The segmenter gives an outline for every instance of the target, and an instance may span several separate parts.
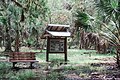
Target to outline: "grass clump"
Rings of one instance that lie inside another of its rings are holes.
[[[46,79],[44,80],[65,80],[62,78],[64,78],[62,73],[54,72],[49,73],[51,74],[46,75]]]
[[[33,71],[29,70],[25,71],[22,71],[16,74],[18,75],[16,75],[18,78],[18,80],[27,80],[31,78],[34,78],[35,77],[35,73]]]

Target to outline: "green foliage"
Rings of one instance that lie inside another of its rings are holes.
[[[25,71],[22,71],[16,74],[18,75],[16,75],[18,78],[18,80],[26,80],[32,78],[36,77],[35,76],[35,73],[33,71],[29,70]],[[15,76],[15,78],[16,78],[16,77]]]
[[[10,76],[9,80],[21,80],[16,76]]]
[[[9,69],[11,65],[8,63],[4,62],[0,62],[0,70]]]
[[[70,66],[65,66],[64,69],[66,71],[71,70],[75,70],[79,68],[77,67],[73,67],[72,65]]]
[[[119,28],[120,30],[120,23],[119,25],[120,21],[120,16],[119,11],[120,13],[120,9],[119,5],[120,7],[119,0],[101,0],[96,4],[98,5],[96,5],[101,12],[103,12],[102,16],[103,14],[105,18],[103,24],[105,29],[103,30],[102,31],[106,37],[107,40],[108,38],[108,42],[109,40],[112,44],[116,45],[120,44],[120,38],[119,40],[120,33]],[[109,25],[111,24],[106,25],[105,22],[106,24],[106,20],[109,20],[110,24],[112,21],[112,26]],[[107,28],[107,32],[105,31]]]
[[[116,20],[119,15],[120,17],[119,11],[120,13],[120,6],[119,8],[120,3],[119,5],[119,0],[100,0],[96,5],[101,12],[104,12],[102,13],[108,17],[106,18],[110,19],[112,16],[112,18],[116,18]]]
[[[7,25],[7,21],[5,17],[1,16],[0,17],[0,24],[4,25],[2,24]]]
[[[89,24],[90,19],[88,15],[86,14],[88,13],[82,12],[78,9],[75,13],[75,15],[73,14],[76,18],[75,21],[75,25],[79,30],[79,27],[83,28],[86,32],[88,29],[92,29],[91,28]]]
[[[28,34],[36,36],[40,32],[39,28],[40,30],[42,26],[40,25],[43,25],[47,19],[48,14],[49,10],[46,4],[47,4],[47,0],[21,0],[16,1],[14,0],[10,0],[0,3],[1,4],[0,6],[0,10],[3,10],[1,11],[0,12],[0,25],[1,23],[4,27],[3,29],[5,32],[6,27],[9,27],[9,31],[10,29],[14,29],[18,34],[19,38],[18,36],[19,39],[15,39],[17,40],[21,39],[25,41],[23,38],[24,38],[23,36],[25,35],[21,34],[26,31],[24,30],[30,31],[30,33]],[[15,33],[13,34],[17,36]],[[31,37],[30,35],[29,37]],[[32,37],[33,39],[33,36]]]
[[[110,0],[111,4],[111,6],[114,10],[118,8],[119,4],[118,0]]]
[[[62,76],[62,74],[56,72],[52,72],[52,73],[47,75],[46,78],[46,80],[49,80],[47,79],[52,80],[60,80],[60,79]]]
[[[35,77],[35,73],[31,70],[23,70],[19,71],[15,72],[17,71],[13,71],[10,69],[12,65],[10,63],[4,62],[0,62],[0,75],[1,73],[0,77],[1,79],[4,78],[2,79],[6,78],[10,80],[26,80],[30,78],[34,78]]]
[[[27,39],[26,43],[30,45],[34,44],[34,39],[31,37]]]
[[[71,12],[65,10],[63,11],[60,10],[59,12],[58,10],[56,11],[51,12],[50,17],[49,15],[50,19],[50,23],[59,24],[67,24],[67,25],[71,23]]]
[[[32,34],[30,35],[36,36],[34,35],[38,35],[38,31],[37,28],[36,30],[34,26],[32,29]]]
[[[89,18],[87,14],[78,10],[77,9],[76,14],[75,16],[78,18],[76,19],[80,21],[80,24],[81,22],[84,26],[85,23],[86,25]]]
[[[9,73],[11,66],[9,63],[4,62],[0,62],[0,75],[1,73],[0,78],[6,77],[6,74]]]

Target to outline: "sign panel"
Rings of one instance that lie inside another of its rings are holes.
[[[64,52],[64,39],[50,39],[50,52]]]

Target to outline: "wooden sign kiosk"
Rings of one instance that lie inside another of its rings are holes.
[[[47,39],[47,44],[46,57],[46,61],[49,61],[49,54],[53,53],[54,54],[63,53],[64,55],[65,61],[67,61],[67,37],[70,37],[71,34],[70,33],[68,30],[70,27],[69,25],[64,25],[52,24],[48,24],[48,25],[44,32],[42,36],[42,39]]]

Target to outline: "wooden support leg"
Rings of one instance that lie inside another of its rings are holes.
[[[67,53],[65,53],[65,62],[67,62]]]
[[[18,62],[13,62],[13,68],[15,68],[15,64]]]
[[[67,64],[67,54],[65,52],[65,63],[63,64]]]
[[[46,56],[46,60],[48,63],[49,59],[49,53],[50,41],[49,37],[47,37],[47,45]]]
[[[46,53],[46,60],[48,63],[49,59],[49,55],[50,54]]]
[[[30,62],[30,68],[34,68],[32,65],[34,62]]]
[[[64,51],[65,58],[65,62],[67,62],[67,38],[65,38],[65,42],[64,46],[65,52]]]

